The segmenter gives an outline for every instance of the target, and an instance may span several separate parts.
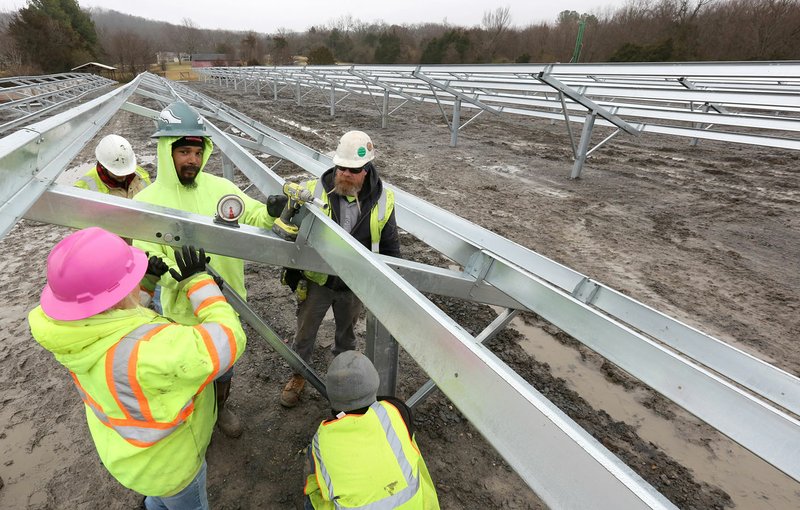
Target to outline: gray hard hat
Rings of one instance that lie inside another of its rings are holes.
[[[349,411],[369,406],[376,401],[376,395],[379,385],[379,376],[372,362],[360,352],[351,350],[343,352],[334,358],[328,369],[326,381],[326,387],[331,407],[338,411]]]
[[[204,137],[208,136],[203,119],[194,109],[184,102],[176,102],[169,105],[162,110],[157,120],[157,131],[151,137],[169,137],[196,136]]]

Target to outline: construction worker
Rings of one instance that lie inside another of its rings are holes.
[[[230,194],[236,194],[243,200],[245,206],[240,221],[249,225],[270,229],[274,221],[264,204],[248,196],[229,180],[203,172],[213,149],[213,144],[206,131],[204,119],[184,101],[169,104],[161,113],[157,121],[157,130],[152,136],[157,139],[158,172],[154,182],[135,196],[135,200],[213,217],[220,197]],[[164,315],[177,322],[188,324],[196,322],[190,302],[173,279],[162,277],[159,282],[162,288],[160,304]],[[215,381],[219,408],[218,426],[228,437],[239,437],[242,432],[241,422],[226,404],[230,391],[232,372]],[[237,294],[246,299],[244,282],[244,262],[240,259],[216,255],[212,267]],[[175,265],[170,248],[164,245],[134,240],[134,245],[149,253],[161,257],[171,268]]]
[[[358,351],[346,351],[333,359],[327,373],[326,386],[333,416],[321,423],[307,451],[305,496],[307,509],[367,508],[429,510],[439,508],[438,498],[428,470],[415,440],[411,410],[401,401],[392,397],[376,398],[376,392],[379,386],[379,375],[369,359]]]
[[[400,256],[399,240],[394,209],[394,192],[385,188],[373,163],[375,149],[369,135],[360,131],[349,131],[341,137],[333,159],[334,167],[328,170],[319,178],[302,184],[327,205],[326,212],[338,224],[366,247],[377,253],[396,257]],[[319,327],[329,308],[333,308],[335,326],[334,355],[354,349],[356,344],[354,327],[363,308],[362,303],[339,277],[307,271],[286,270],[283,279],[294,291],[298,291],[297,328],[292,347],[306,362],[310,361]],[[299,374],[295,373],[284,387],[279,400],[284,407],[294,407],[298,402],[306,380]]]
[[[135,154],[129,142],[119,135],[112,134],[104,137],[97,146],[95,152],[97,160],[96,166],[75,182],[76,187],[127,198],[131,198],[151,183],[148,172],[137,165]]]
[[[70,234],[53,248],[47,259],[47,282],[40,297],[40,305],[31,311],[28,318],[33,337],[67,369],[85,406],[88,427],[103,465],[122,485],[146,496],[143,503],[147,509],[207,509],[205,453],[211,438],[216,412],[214,389],[210,383],[228,370],[244,351],[246,339],[237,315],[224,298],[217,284],[205,271],[206,257],[204,251],[185,246],[175,254],[176,268],[169,270],[181,293],[191,302],[198,324],[191,326],[177,324],[139,305],[138,284],[146,274],[162,275],[168,271],[165,262],[125,243],[120,237],[95,226]]]

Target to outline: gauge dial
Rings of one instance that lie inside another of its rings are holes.
[[[229,194],[222,196],[217,205],[217,217],[225,222],[236,223],[244,211],[244,202],[240,197],[234,194]]]

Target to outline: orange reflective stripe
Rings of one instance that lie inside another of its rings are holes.
[[[131,419],[122,419],[109,417],[106,424],[116,426],[145,427],[160,430],[168,429],[178,424],[189,416],[194,411],[194,403],[190,402],[176,417],[175,419],[169,422],[146,421]]]
[[[204,382],[201,386],[201,389],[215,379],[219,371],[220,365],[219,355],[218,354],[214,343],[209,332],[201,325],[195,325],[195,329],[200,333],[210,357],[212,361],[213,371]]]
[[[215,296],[205,300],[199,305],[195,311],[195,315],[201,310],[210,305],[217,302],[228,302],[224,296]]]
[[[137,342],[132,351],[128,363],[128,382],[130,387],[138,402],[140,412],[144,419],[149,422],[153,420],[148,401],[138,381],[137,373],[138,353],[140,342]]]
[[[191,295],[203,287],[216,283],[211,279],[205,279],[193,285],[187,292],[187,297],[191,297]]]
[[[168,422],[159,422],[154,419],[147,399],[137,377],[138,351],[142,341],[148,341],[167,327],[178,325],[169,323],[156,324],[148,323],[142,325],[129,333],[107,351],[105,365],[105,382],[114,401],[124,416],[120,418],[109,417],[99,404],[85,391],[76,374],[69,372],[84,403],[100,422],[113,430],[131,445],[138,447],[148,447],[167,437],[185,422],[194,410],[194,398],[189,399],[174,419]],[[214,342],[214,338],[223,336],[223,326],[214,324],[205,342]],[[195,395],[202,391],[202,386]]]
[[[119,341],[106,353],[105,366],[105,371],[106,383],[109,390],[117,405],[126,417],[128,419],[132,419],[127,407],[123,405],[119,397],[114,380],[113,360],[116,350],[119,345]]]
[[[142,416],[147,420],[153,420],[148,401],[142,390],[137,377],[137,373],[138,351],[141,341],[149,341],[152,337],[172,324],[167,323],[154,327],[137,340],[128,360],[127,368],[128,384],[136,398]],[[106,359],[106,376],[108,387],[118,406],[123,412],[128,420],[140,422],[132,417],[126,405],[124,405],[120,398],[115,384],[113,384],[113,364],[114,355],[119,343],[117,343],[108,353]]]
[[[230,362],[226,368],[226,371],[232,367],[236,359],[237,351],[237,346],[235,341],[235,337],[231,329],[224,325],[220,323],[219,325],[226,335],[228,339],[228,344],[230,351]]]
[[[74,373],[70,371],[69,373],[78,388],[82,398],[87,404],[95,408],[101,412],[105,414],[105,413],[99,403],[96,402],[85,390],[80,383],[77,377]]]
[[[193,308],[194,315],[197,315],[204,308],[218,302],[227,302],[220,290],[212,278],[209,277],[195,284],[188,290],[187,295]]]

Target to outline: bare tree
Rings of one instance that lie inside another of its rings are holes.
[[[485,11],[482,20],[482,26],[486,33],[486,48],[488,61],[493,62],[497,53],[497,49],[503,37],[511,26],[511,21],[510,6],[496,8],[494,11]]]
[[[200,40],[201,35],[198,26],[190,18],[186,17],[181,20],[181,26],[182,50],[190,55],[196,53]]]

